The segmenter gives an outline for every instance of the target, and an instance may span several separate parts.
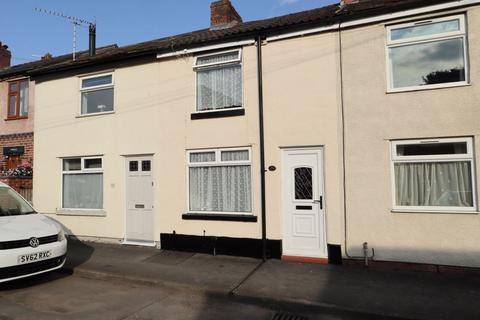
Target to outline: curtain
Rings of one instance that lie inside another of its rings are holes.
[[[239,151],[222,151],[221,154],[221,160],[224,161],[248,161],[249,159],[249,152],[245,150],[241,150]]]
[[[20,84],[20,105],[19,116],[27,116],[28,114],[28,85],[29,85],[28,81],[22,81]]]
[[[211,69],[197,70],[197,110],[200,111],[229,108],[242,106],[242,84],[241,65],[227,65]]]
[[[63,179],[63,207],[69,209],[103,209],[103,173],[93,173],[91,174],[64,174]]]
[[[472,207],[473,203],[471,169],[471,162],[466,161],[462,162],[445,162],[423,163],[398,163],[394,165],[395,171],[396,203],[400,206],[435,206],[458,207]]]
[[[215,162],[215,152],[200,152],[198,153],[190,153],[190,162],[193,163],[211,162]]]
[[[250,166],[218,166],[216,167],[196,167],[190,168],[189,177],[190,211],[196,211],[229,212],[252,212],[251,185],[251,179]]]

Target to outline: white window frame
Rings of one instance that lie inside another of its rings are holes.
[[[386,27],[386,51],[385,49],[387,68],[387,93],[436,89],[443,88],[464,86],[469,85],[469,70],[468,47],[468,43],[466,19],[464,14],[450,16],[437,18],[427,19],[400,24],[390,25]],[[393,76],[392,65],[389,52],[391,48],[433,42],[441,40],[457,39],[458,38],[463,39],[464,47],[465,77],[465,81],[462,81],[427,85],[423,85],[395,88],[393,86]],[[395,40],[391,40],[391,34],[393,30],[446,21],[456,20],[459,19],[460,30],[431,35]]]
[[[104,177],[104,156],[74,156],[61,158],[60,157],[62,169],[61,180],[61,207],[60,205],[61,210],[70,211],[76,211],[80,212],[85,211],[104,211],[104,203],[102,203],[102,208],[70,208],[64,207],[64,200],[63,202],[64,194],[64,175],[73,174],[83,174],[102,173],[102,180]],[[71,171],[64,170],[64,160],[68,160],[71,159],[80,159],[81,166],[79,170],[69,170]],[[85,168],[85,160],[89,159],[101,159],[102,163],[101,168]],[[104,190],[102,190],[104,196]]]
[[[244,83],[243,60],[243,48],[237,48],[233,49],[210,53],[206,54],[198,55],[194,57],[193,69],[195,72],[195,108],[193,113],[201,113],[220,112],[234,110],[240,110],[244,109]],[[198,110],[198,75],[197,71],[207,69],[214,69],[220,66],[224,66],[227,65],[239,65],[241,68],[242,95],[242,106],[240,107],[220,109],[208,110]],[[238,51],[238,58],[227,61],[213,63],[197,66],[198,59],[201,58],[229,53]]]
[[[254,186],[253,177],[252,152],[251,147],[236,147],[234,148],[225,148],[203,149],[195,149],[187,151],[187,172],[186,176],[187,182],[186,189],[187,187],[187,212],[190,214],[200,214],[223,215],[253,215],[254,202],[253,193]],[[213,211],[194,211],[190,210],[190,168],[195,167],[217,167],[219,166],[250,166],[250,175],[251,187],[250,185],[251,192],[250,192],[252,207],[250,212],[235,212]],[[225,151],[248,151],[249,159],[240,161],[221,161],[221,153]],[[190,154],[204,153],[208,153],[211,152],[215,153],[215,161],[205,162],[190,162]]]
[[[465,137],[463,138],[442,138],[407,140],[397,140],[391,141],[391,177],[393,211],[412,212],[437,212],[441,213],[464,212],[477,212],[477,202],[475,165],[473,149],[473,137]],[[420,163],[432,162],[470,162],[471,166],[472,195],[473,207],[438,206],[403,206],[397,205],[396,200],[395,164],[400,163]],[[463,154],[430,155],[412,156],[402,156],[397,154],[397,145],[410,145],[444,143],[454,143],[456,142],[465,142],[467,145],[467,153]]]
[[[100,112],[86,113],[82,113],[82,93],[95,91],[100,90],[113,88],[114,90],[115,85],[115,81],[114,72],[106,72],[108,73],[103,73],[85,76],[79,76],[79,90],[80,94],[79,96],[79,100],[78,117],[86,117],[95,115],[110,114],[115,112],[115,93],[113,93],[113,110],[109,111]],[[83,80],[101,77],[103,76],[111,76],[112,80],[110,84],[99,85],[86,88],[82,88]]]

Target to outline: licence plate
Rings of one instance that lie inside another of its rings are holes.
[[[18,256],[18,264],[25,264],[43,260],[50,258],[52,256],[52,252],[50,251],[45,251],[41,252],[28,254]]]

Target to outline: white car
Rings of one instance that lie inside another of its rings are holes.
[[[28,202],[15,191],[7,185],[0,183],[0,283],[8,281],[31,276],[51,271],[62,268],[65,263],[67,248],[67,241],[62,226],[54,220],[36,212]]]

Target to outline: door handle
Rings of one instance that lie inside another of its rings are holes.
[[[317,200],[312,201],[315,203],[318,203],[320,205],[320,209],[323,209],[323,198],[321,195],[320,198]]]

